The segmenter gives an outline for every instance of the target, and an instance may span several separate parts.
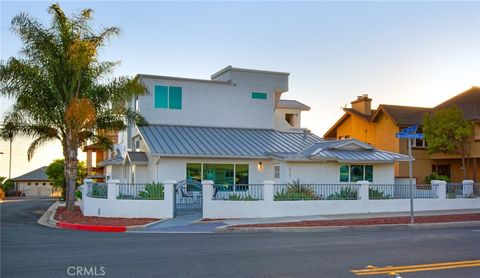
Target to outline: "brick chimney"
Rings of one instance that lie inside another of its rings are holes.
[[[367,115],[371,115],[371,103],[372,99],[368,97],[368,94],[363,94],[362,96],[358,96],[357,99],[351,102],[352,108],[354,110],[363,114]]]

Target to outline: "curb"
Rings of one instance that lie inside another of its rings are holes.
[[[432,223],[406,224],[393,224],[371,225],[334,226],[322,226],[300,227],[257,227],[237,228],[233,225],[228,225],[216,228],[216,232],[221,233],[237,233],[268,232],[322,232],[343,231],[347,230],[354,231],[395,230],[399,230],[407,228],[410,229],[420,229],[443,228],[479,227],[480,225],[480,221],[466,221],[464,222],[454,222]]]
[[[57,221],[56,226],[62,228],[74,230],[92,231],[97,232],[123,232],[127,231],[127,227],[125,226],[98,226],[94,225],[76,224],[66,223],[68,222]]]
[[[150,226],[163,222],[173,219],[171,218],[164,218],[166,219],[161,219],[157,221],[142,225],[129,226],[125,226],[127,232],[130,231],[139,231],[144,230]]]

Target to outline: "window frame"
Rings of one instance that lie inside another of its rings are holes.
[[[155,110],[156,109],[182,110],[183,105],[183,87],[157,84],[154,84],[154,101],[153,101]]]
[[[339,171],[339,182],[342,183],[350,183],[360,181],[366,181],[373,182],[374,178],[374,164],[340,164]],[[362,170],[362,176],[363,178],[359,180],[352,181],[352,167],[359,167],[357,166],[361,166]],[[344,167],[345,166],[349,167],[348,168],[348,180],[346,181],[342,180],[342,167]],[[367,179],[367,170],[366,172],[367,167],[372,169],[371,170],[371,179]]]

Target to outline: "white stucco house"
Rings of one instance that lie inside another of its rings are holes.
[[[48,167],[44,166],[14,178],[12,180],[15,184],[15,188],[20,191],[21,191],[24,196],[29,197],[57,197],[61,195],[61,191],[54,188],[52,182],[48,178],[45,172]]]
[[[99,164],[106,167],[106,178],[128,183],[141,183],[169,180],[179,181],[189,179],[200,181],[211,180],[220,184],[259,184],[266,180],[283,183],[299,180],[303,183],[349,183],[361,180],[367,180],[377,183],[394,184],[393,162],[407,160],[406,156],[379,150],[355,140],[325,141],[301,126],[301,116],[303,112],[310,111],[310,107],[295,100],[282,99],[282,95],[288,91],[289,73],[237,68],[229,66],[210,76],[210,80],[139,74],[147,89],[147,94],[131,100],[128,105],[143,115],[148,122],[148,126],[130,125],[126,131],[119,133],[118,143],[115,154]]]

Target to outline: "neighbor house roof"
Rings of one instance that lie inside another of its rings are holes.
[[[480,120],[480,87],[475,86],[470,89],[438,105],[434,108],[435,110],[450,107],[454,105],[463,110],[465,119],[469,120],[473,120],[477,121]]]
[[[288,108],[299,109],[303,110],[308,111],[311,109],[310,107],[296,100],[294,100],[280,99],[278,104],[277,107],[284,108]]]
[[[234,128],[208,127],[177,126],[165,125],[150,125],[138,127],[140,133],[151,153],[155,155],[166,156],[201,157],[264,158],[269,158],[268,153],[273,152],[298,152],[315,143],[323,141],[320,137],[308,132],[303,133],[283,132],[271,129],[256,129]]]
[[[396,125],[401,126],[408,125],[421,124],[425,113],[432,111],[432,108],[407,106],[391,105],[381,104],[373,116],[371,120],[375,121],[380,114],[380,112],[383,112],[392,118]]]
[[[409,156],[390,152],[378,150],[371,146],[355,139],[348,139],[344,140],[335,140],[319,142],[314,144],[303,151],[298,153],[271,153],[271,156],[286,160],[295,160],[299,161],[308,160],[335,161],[342,163],[391,163],[395,161],[407,161]]]
[[[37,169],[12,179],[14,181],[47,181],[49,180],[48,177],[45,172],[47,168],[47,166],[43,166],[43,167]]]

